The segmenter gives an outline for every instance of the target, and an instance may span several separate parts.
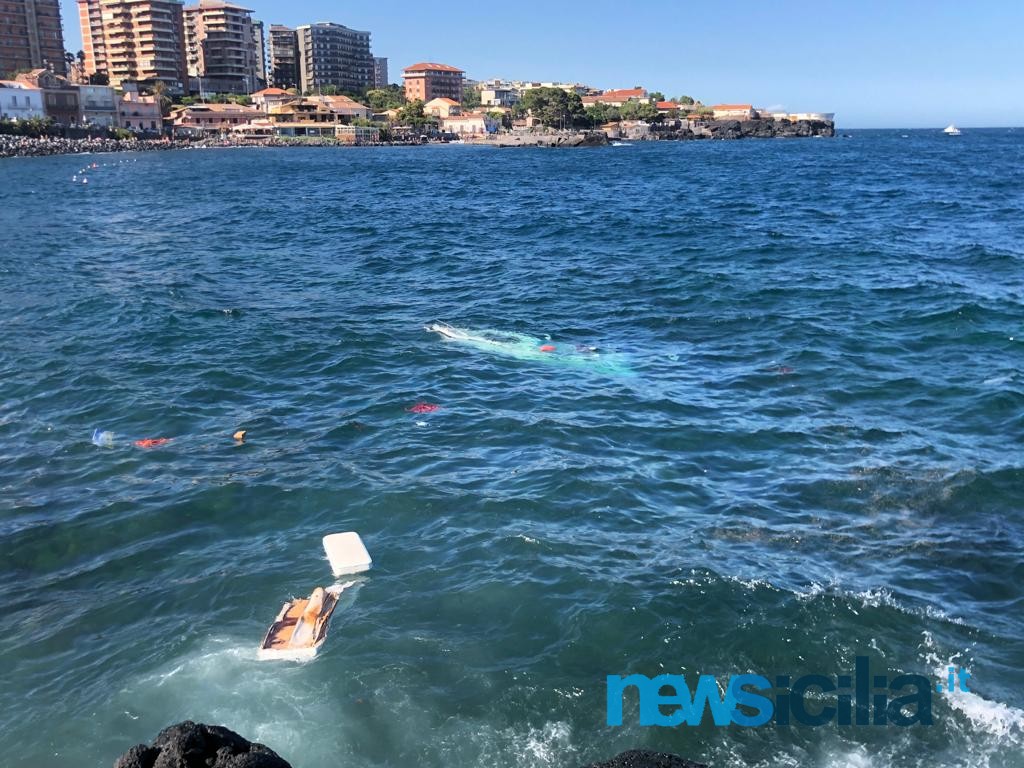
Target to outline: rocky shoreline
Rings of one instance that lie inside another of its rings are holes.
[[[795,122],[757,119],[753,120],[682,120],[642,127],[642,132],[633,127],[625,129],[619,138],[610,138],[604,131],[569,131],[537,130],[519,133],[499,134],[471,139],[466,143],[503,148],[510,147],[581,147],[604,146],[618,140],[627,141],[701,140],[705,139],[734,140],[752,138],[792,138],[833,137],[835,133],[834,124],[826,121],[799,121]]]
[[[0,157],[36,157],[72,154],[157,151],[210,148],[324,146],[354,146],[337,140],[316,138],[290,139],[270,138],[254,139],[153,140],[97,138],[83,139],[70,139],[58,137],[31,137],[0,135]]]
[[[734,120],[715,120],[704,123],[681,125],[673,130],[661,131],[654,131],[653,135],[660,139],[682,140],[703,139],[716,139],[731,140],[749,138],[783,138],[834,137],[835,131],[833,122],[804,120],[795,122],[757,119],[744,121]]]
[[[114,768],[292,768],[291,764],[264,745],[250,742],[238,734],[222,726],[211,726],[187,721],[164,728],[149,745],[141,744],[134,746],[115,761]],[[707,768],[707,766],[689,761],[675,755],[644,750],[631,750],[606,761],[592,764],[584,768]]]
[[[502,148],[509,147],[567,147],[598,146],[607,145],[609,141],[607,135],[601,131],[587,131],[583,132],[569,131],[553,132],[540,132],[497,134],[470,143],[474,143]]]
[[[0,157],[35,157],[67,154],[160,151],[183,149],[240,147],[245,146],[276,147],[307,146],[352,146],[330,139],[248,139],[154,140],[98,138],[74,139],[55,137],[35,137],[0,135]],[[676,121],[670,124],[654,125],[643,135],[625,134],[623,140],[685,140],[718,139],[831,137],[835,135],[834,124],[823,121],[782,122],[771,120],[721,120],[717,121]],[[612,142],[604,131],[541,131],[492,135],[468,140],[472,144],[497,147],[542,147],[547,148],[604,146]],[[382,142],[381,145],[406,144],[401,142]]]

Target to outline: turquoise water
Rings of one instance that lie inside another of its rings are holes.
[[[957,140],[926,132],[856,132],[851,139],[662,144],[574,151],[497,151],[466,146],[353,150],[229,150],[5,160],[0,165],[0,600],[7,626],[0,639],[4,760],[16,767],[107,765],[123,750],[182,718],[222,724],[270,745],[299,768],[327,766],[574,766],[643,745],[726,766],[1024,766],[1024,131],[969,131]],[[910,727],[640,728],[633,705],[622,729],[605,726],[606,674],[851,673],[856,655],[868,655],[878,670],[936,675],[951,663],[971,669],[974,693],[934,697],[934,725]],[[255,649],[283,600],[331,581],[319,538],[343,529],[360,531],[376,565],[338,610],[320,657],[308,664],[256,662]],[[566,358],[509,354],[444,340],[422,327],[433,321],[530,337],[569,351]],[[575,345],[594,346],[602,364],[572,364]],[[112,448],[91,444],[94,428],[115,432]],[[173,442],[145,451],[131,441],[165,436]],[[407,412],[418,401],[441,405],[433,414]],[[70,181],[89,162],[88,186]]]

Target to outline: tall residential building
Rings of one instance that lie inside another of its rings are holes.
[[[333,86],[340,90],[357,91],[372,85],[374,76],[373,58],[370,51],[370,33],[353,30],[334,23],[321,22],[297,27],[299,72],[300,86],[303,92],[314,93],[326,86]]]
[[[179,0],[78,0],[86,73],[90,75],[98,73],[108,76],[111,86],[120,87],[124,81],[150,84],[161,80],[170,92],[183,93],[187,86],[182,4]]]
[[[188,77],[197,79],[198,91],[205,92],[249,93],[259,90],[258,59],[251,15],[252,11],[224,0],[200,0],[199,4],[184,7],[185,36]]]
[[[379,89],[387,87],[388,83],[388,58],[384,57],[374,57],[374,87]]]
[[[419,100],[427,102],[437,98],[449,98],[461,103],[463,98],[463,70],[447,65],[428,62],[424,62],[407,67],[403,70],[403,75],[406,99],[410,101]]]
[[[282,25],[270,25],[268,83],[270,86],[285,89],[298,87],[299,83],[297,52],[298,47],[296,30]]]
[[[264,23],[258,20],[252,20],[253,41],[256,52],[256,62],[257,76],[259,81],[258,86],[255,90],[259,90],[266,87],[268,77],[267,68],[266,43]]]
[[[59,74],[65,74],[64,46],[61,23],[59,0],[0,0],[0,79],[17,71],[47,67]]]

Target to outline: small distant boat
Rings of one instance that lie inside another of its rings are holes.
[[[953,124],[949,124],[943,131],[944,134],[950,136],[959,136],[963,133]]]

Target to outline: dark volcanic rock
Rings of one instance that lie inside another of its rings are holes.
[[[218,726],[208,726],[188,721],[169,727],[160,732],[150,746],[140,745],[131,748],[114,763],[114,768],[291,768],[290,764],[264,745],[250,742],[231,730]]]
[[[610,760],[585,766],[585,768],[707,768],[707,766],[689,761],[675,755],[644,750],[632,750],[620,754]]]
[[[791,138],[821,136],[826,137],[834,137],[834,123],[823,121],[803,121],[793,122],[768,119],[740,120],[709,120],[697,123],[691,128],[680,123],[655,126],[652,132],[653,138],[683,140],[707,138],[720,139],[767,138]]]

